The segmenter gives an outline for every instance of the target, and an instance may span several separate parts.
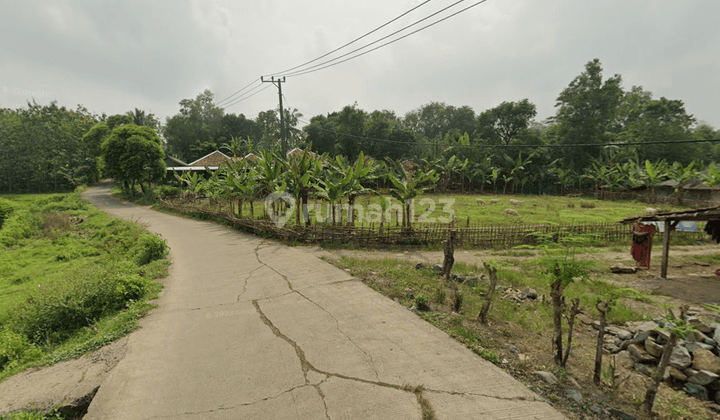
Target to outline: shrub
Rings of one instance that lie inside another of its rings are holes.
[[[69,215],[65,213],[50,212],[46,212],[43,216],[43,222],[42,227],[43,231],[46,235],[54,231],[62,231],[69,230],[71,225]]]
[[[31,237],[40,227],[40,221],[37,215],[34,215],[25,209],[14,211],[4,223],[2,228],[0,231],[0,244],[9,247],[17,244],[20,240]]]
[[[161,259],[165,257],[168,249],[165,240],[153,234],[148,233],[142,236],[139,241],[139,249],[137,257],[137,263],[140,265],[148,264],[149,262]]]
[[[138,289],[133,287],[136,281],[123,279],[123,275],[110,272],[88,271],[89,272],[68,279],[63,283],[39,287],[38,291],[14,311],[8,323],[12,329],[26,336],[36,343],[63,339],[70,332],[91,324],[104,314],[124,306],[126,296],[137,297]]]
[[[116,298],[123,303],[138,300],[145,296],[149,288],[150,280],[133,273],[132,275],[124,275],[119,278],[115,291]]]
[[[2,370],[8,365],[14,362],[19,363],[23,361],[30,361],[40,356],[41,350],[29,341],[25,336],[6,329],[0,329],[0,370]]]
[[[183,191],[178,187],[167,185],[163,185],[156,187],[155,192],[158,197],[163,199],[179,195]]]
[[[4,222],[13,212],[17,208],[16,204],[12,201],[4,198],[0,198],[0,228],[2,228]]]
[[[426,311],[430,309],[427,297],[422,294],[419,294],[415,296],[415,300],[414,300],[416,308],[421,311]]]
[[[596,204],[591,202],[581,202],[580,204],[581,208],[595,208],[596,206]]]

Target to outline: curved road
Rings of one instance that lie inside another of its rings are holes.
[[[141,328],[129,336],[127,356],[111,371],[90,405],[87,419],[422,419],[421,403],[429,403],[438,419],[555,419],[564,417],[503,371],[478,356],[392,300],[383,297],[343,271],[320,260],[300,248],[288,247],[208,222],[190,220],[123,203],[109,196],[109,183],[88,189],[82,197],[110,215],[139,222],[168,241],[172,266],[156,308],[141,321]],[[422,392],[412,392],[422,384]]]

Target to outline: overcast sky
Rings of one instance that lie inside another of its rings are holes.
[[[469,105],[478,113],[504,102],[527,98],[537,106],[539,122],[554,114],[556,97],[593,57],[601,60],[606,78],[621,73],[625,89],[638,84],[655,96],[683,100],[688,113],[720,129],[720,1],[710,0],[626,0],[621,1],[491,0],[421,32],[346,63],[306,75],[287,78],[283,88],[287,104],[303,113],[306,119],[356,103],[363,110],[390,109],[401,115],[433,100],[457,106]],[[180,101],[210,89],[218,102],[258,78],[309,61],[371,30],[422,2],[418,0],[310,0],[100,1],[0,0],[0,108],[19,108],[32,99],[43,105],[53,100],[72,109],[80,103],[94,113],[116,114],[138,107],[163,119],[178,113]],[[258,112],[277,107],[277,91],[273,86],[225,110],[254,119]],[[451,4],[454,0],[433,0],[379,32],[352,46],[361,46]],[[478,0],[467,0],[451,10],[469,6]]]

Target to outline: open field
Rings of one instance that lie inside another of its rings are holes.
[[[0,381],[30,366],[49,364],[78,356],[109,343],[133,330],[138,319],[151,307],[146,301],[159,292],[161,285],[155,280],[167,274],[166,245],[161,239],[148,233],[140,225],[114,219],[80,199],[78,193],[69,194],[0,196],[0,205],[7,209],[0,226]]]

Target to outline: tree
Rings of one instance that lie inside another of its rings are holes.
[[[201,157],[204,151],[217,148],[217,137],[221,130],[224,111],[213,103],[213,95],[211,91],[206,90],[194,99],[184,99],[180,101],[180,113],[167,118],[164,133],[169,151],[181,159],[189,162]]]
[[[102,149],[107,172],[117,180],[123,182],[124,187],[130,184],[130,193],[134,196],[136,182],[140,183],[141,189],[146,192],[142,183],[143,179],[148,179],[149,188],[152,179],[158,179],[164,176],[165,166],[163,161],[164,153],[161,146],[161,140],[154,130],[148,127],[131,124],[116,127],[102,145]]]
[[[401,163],[388,160],[388,171],[387,176],[394,187],[391,191],[392,196],[403,202],[403,227],[410,229],[412,222],[410,218],[411,212],[412,200],[425,191],[434,187],[438,179],[438,175],[432,170],[425,172],[410,172],[405,169]]]
[[[619,105],[622,99],[621,76],[617,74],[603,82],[602,75],[602,68],[599,59],[595,59],[585,64],[585,71],[575,78],[560,94],[555,105],[558,109],[556,114],[552,119],[557,125],[556,131],[557,141],[562,144],[580,143],[599,146],[591,146],[579,148],[574,147],[564,150],[564,159],[566,166],[578,171],[582,170],[588,158],[599,155],[600,151],[600,144],[607,142],[613,138],[611,131],[616,120]]]
[[[537,115],[536,106],[526,99],[516,102],[503,102],[495,108],[488,109],[479,115],[477,119],[476,136],[491,144],[497,144],[508,145],[514,140],[520,138],[529,127],[532,120]]]
[[[131,117],[132,121],[135,125],[142,126],[146,126],[151,128],[157,131],[160,125],[160,123],[153,113],[149,113],[149,114],[144,111],[137,108],[133,108],[135,109],[127,112],[126,115]]]

